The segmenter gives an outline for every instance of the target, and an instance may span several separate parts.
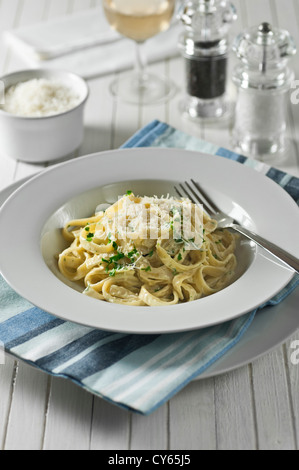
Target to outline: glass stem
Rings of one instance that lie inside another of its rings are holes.
[[[138,87],[141,88],[145,86],[147,78],[147,59],[145,53],[144,55],[143,46],[144,42],[136,42],[136,59],[135,70],[137,77],[138,83]]]

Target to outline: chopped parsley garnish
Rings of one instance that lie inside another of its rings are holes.
[[[143,271],[148,272],[152,271],[151,270],[151,267],[149,266],[145,268],[140,269]]]
[[[114,265],[113,269],[109,272],[109,266],[106,270],[107,274],[108,272],[110,277],[115,277],[118,271],[125,270],[127,270],[127,267],[125,266],[114,264]]]
[[[113,247],[116,251],[118,248],[118,246],[116,242],[114,240],[113,243]]]
[[[131,191],[127,191],[126,195],[127,193],[127,197],[128,196],[132,195],[134,193]]]
[[[85,227],[85,231],[88,232],[90,231],[90,227],[86,226],[88,227]]]
[[[118,254],[110,258],[110,263],[114,262],[118,262],[121,259],[125,257],[125,255],[123,253],[119,252],[118,253]]]
[[[183,254],[179,253],[177,258],[179,262],[180,261],[182,260],[182,255]]]
[[[134,256],[139,254],[136,248],[135,247],[133,251],[132,249],[131,253],[130,251],[127,256],[129,257],[127,258],[133,258]]]
[[[88,242],[91,242],[94,237],[94,233],[88,233],[88,234],[87,238],[86,238]]]
[[[153,249],[148,255],[150,257],[152,257],[154,253]]]

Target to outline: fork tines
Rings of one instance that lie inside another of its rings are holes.
[[[193,203],[202,205],[204,210],[210,215],[218,212],[218,209],[203,190],[198,183],[191,179],[189,184],[186,180],[184,184],[180,183],[179,185],[180,189],[175,187],[177,194],[181,197],[186,197],[190,199]]]

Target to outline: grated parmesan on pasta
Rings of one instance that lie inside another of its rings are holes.
[[[10,87],[5,94],[5,104],[0,108],[11,114],[26,117],[46,117],[62,113],[74,108],[80,103],[80,96],[69,87],[58,81],[43,79],[33,79],[25,82],[21,82],[16,85]]]
[[[186,199],[147,197],[136,197],[132,191],[128,191],[125,195],[109,206],[102,204],[104,210],[84,219],[68,220],[61,231],[69,247],[58,255],[58,268],[63,277],[72,282],[79,282],[84,295],[100,300],[130,306],[168,306],[193,301],[220,291],[233,282],[235,270],[237,266],[236,248],[237,236],[226,230],[218,230],[216,221],[205,214],[201,207]]]

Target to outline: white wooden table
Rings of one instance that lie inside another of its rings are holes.
[[[94,397],[68,381],[52,378],[41,372],[7,356],[4,365],[0,366],[0,450],[7,450],[59,450],[122,450],[148,450],[257,449],[299,449],[299,366],[291,364],[291,342],[299,337],[298,332],[284,344],[250,364],[226,374],[192,383],[151,416],[143,417],[122,410]],[[86,132],[80,155],[119,147],[138,129],[154,119],[160,119],[190,134],[230,148],[230,127],[214,130],[205,125],[200,126],[184,121],[179,113],[178,105],[184,85],[184,76],[182,58],[178,57],[152,66],[153,71],[165,73],[172,77],[181,90],[169,104],[140,108],[113,101],[107,90],[112,76],[90,80],[91,96],[87,106],[85,120]],[[101,5],[101,0],[0,0],[0,31],[48,19]],[[299,0],[234,0],[240,17],[234,27],[234,33],[241,31],[244,27],[266,21],[288,29],[294,36],[299,46]],[[0,155],[0,190],[15,181],[39,171],[42,167],[14,161]],[[293,153],[281,168],[299,177],[299,105],[289,105],[288,134],[294,140]],[[0,41],[0,71],[2,75],[24,66]],[[299,80],[299,55],[293,63]]]

